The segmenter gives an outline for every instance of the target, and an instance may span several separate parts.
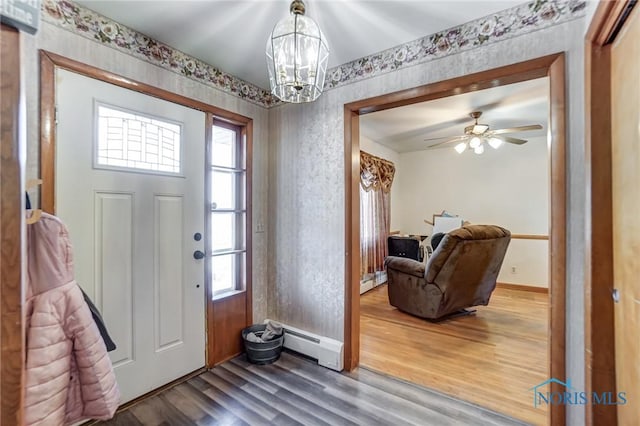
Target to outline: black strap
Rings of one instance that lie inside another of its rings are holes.
[[[116,345],[111,338],[107,330],[103,319],[100,313],[96,307],[84,291],[80,288],[82,293],[85,301],[90,309],[93,319],[97,326],[106,346],[108,352],[112,351],[116,349]]]

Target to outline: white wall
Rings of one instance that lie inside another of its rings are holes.
[[[446,210],[474,223],[497,224],[519,234],[548,234],[549,184],[548,151],[546,138],[538,137],[521,146],[505,144],[497,150],[488,147],[481,156],[469,151],[459,154],[454,149],[437,149],[404,153],[400,154],[400,175],[398,180],[399,200],[406,207],[400,211],[403,228],[412,233],[431,231],[431,226],[424,223],[424,219],[432,220],[432,214]]]
[[[400,210],[402,210],[398,195],[399,187],[397,183],[397,179],[400,160],[400,154],[397,152],[377,142],[366,136],[361,134],[360,137],[360,148],[361,150],[378,157],[385,159],[394,163],[396,170],[390,193],[390,204],[391,208],[390,217],[390,231],[401,231],[400,214]]]
[[[487,147],[481,156],[469,151],[459,154],[453,149],[437,149],[404,153],[400,154],[399,171],[397,185],[397,203],[403,207],[397,211],[403,232],[432,235],[432,226],[425,223],[424,219],[431,220],[433,214],[446,210],[476,224],[495,224],[510,230],[514,234],[530,234],[549,235],[549,173],[547,141],[545,137],[537,137],[520,146],[505,144],[497,150]],[[515,240],[511,242],[498,282],[548,287],[548,241]],[[511,272],[511,267],[516,267],[516,273]]]

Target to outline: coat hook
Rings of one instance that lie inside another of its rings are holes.
[[[26,218],[25,222],[27,223],[25,224],[33,224],[40,220],[42,213],[43,212],[39,209],[35,209],[37,210],[32,210],[32,213],[30,217]]]
[[[43,183],[42,179],[31,179],[27,181],[26,186],[26,190],[28,190],[34,188]]]

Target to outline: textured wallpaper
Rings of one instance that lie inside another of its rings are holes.
[[[566,52],[568,108],[568,164],[569,170],[568,223],[567,358],[573,360],[567,366],[569,375],[579,389],[584,380],[584,360],[583,311],[585,174],[583,139],[584,130],[583,57],[584,21],[580,19],[457,54],[448,56],[327,91],[312,105],[287,105],[271,108],[269,118],[269,286],[268,315],[297,327],[342,340],[344,317],[344,264],[345,258],[344,235],[344,137],[343,108],[346,103],[560,52]],[[582,414],[576,412],[571,415],[578,424]]]
[[[583,56],[584,19],[575,19],[549,26],[527,28],[527,33],[508,37],[497,36],[492,42],[442,56],[434,55],[424,62],[418,61],[389,72],[372,73],[363,78],[346,79],[333,73],[329,77],[337,83],[313,104],[276,106],[268,110],[252,102],[113,48],[99,40],[76,34],[53,23],[43,22],[37,36],[23,35],[21,45],[23,69],[26,81],[28,141],[27,178],[38,176],[38,63],[37,48],[41,48],[254,118],[254,167],[253,190],[254,227],[260,221],[268,224],[266,233],[254,234],[253,296],[254,300],[254,320],[259,321],[267,316],[322,335],[342,340],[344,317],[344,172],[343,107],[346,103],[563,51],[567,53],[568,135],[569,192],[568,197],[567,341],[568,375],[579,389],[584,385],[583,295],[585,206]],[[581,424],[583,414],[568,406],[570,424]],[[355,62],[349,69],[369,69]],[[583,2],[560,2],[569,6]]]
[[[267,205],[267,171],[268,109],[242,99],[123,53],[94,41],[64,30],[47,22],[42,22],[40,30],[36,36],[21,34],[21,54],[22,72],[25,77],[25,87],[27,110],[27,162],[26,179],[39,177],[39,103],[38,99],[39,77],[39,64],[38,49],[44,49],[84,63],[195,99],[253,118],[254,122],[253,179],[253,230],[259,221],[266,223]],[[268,232],[253,234],[253,286],[254,320],[261,321],[266,317],[267,289],[267,277],[266,248]]]

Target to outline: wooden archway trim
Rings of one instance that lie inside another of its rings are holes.
[[[244,321],[243,327],[251,324],[253,319],[252,278],[252,214],[251,203],[252,197],[253,119],[231,111],[141,82],[41,49],[40,54],[40,172],[42,180],[40,204],[42,210],[55,215],[55,169],[56,141],[55,74],[56,68],[64,69],[88,77],[204,112],[206,116],[206,138],[210,141],[213,119],[240,127],[246,146],[246,195],[247,203],[245,232],[246,238],[246,276],[244,289],[222,300],[214,301],[211,286],[205,285],[207,327],[206,366],[210,367],[241,352],[241,341],[238,333],[225,330],[216,332],[212,325],[214,320],[233,317],[232,324],[236,325]],[[233,349],[239,351],[217,353],[213,341],[234,341]],[[237,315],[241,311],[245,315]]]
[[[587,191],[587,209],[586,218],[587,226],[585,289],[585,390],[588,394],[612,391],[616,388],[614,307],[612,295],[614,284],[613,261],[612,145],[611,110],[611,43],[632,1],[600,1],[585,38],[585,139]],[[614,425],[618,422],[616,405],[590,404],[585,407],[586,425]]]
[[[568,170],[566,165],[565,88],[565,63],[564,52],[543,57],[397,92],[349,103],[344,108],[345,166],[345,287],[344,366],[350,371],[359,365],[360,310],[359,301],[359,266],[360,262],[359,207],[358,181],[359,177],[359,114],[383,110],[445,97],[548,76],[550,84],[550,105],[549,128],[551,140],[550,154],[551,188],[550,243],[550,320],[549,351],[550,377],[565,378],[565,349],[566,335],[565,318],[566,296],[566,187]],[[565,406],[560,404],[550,406],[550,424],[555,425],[565,424]],[[561,387],[555,383],[550,386],[552,392],[562,392]]]
[[[0,232],[0,318],[1,322],[0,339],[0,424],[13,425],[22,424],[22,418],[24,378],[23,374],[24,356],[24,317],[23,313],[24,297],[22,289],[22,232],[23,198],[22,191],[23,163],[20,157],[21,146],[25,140],[19,129],[20,120],[24,120],[24,111],[20,107],[20,35],[18,30],[2,23],[0,31],[0,80],[2,84],[2,95],[0,99]]]

